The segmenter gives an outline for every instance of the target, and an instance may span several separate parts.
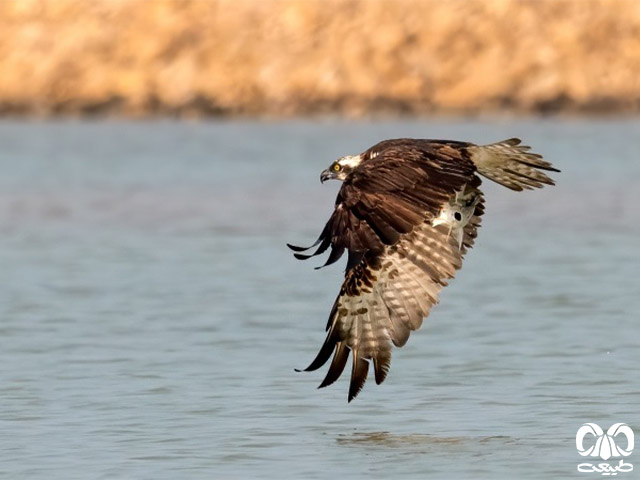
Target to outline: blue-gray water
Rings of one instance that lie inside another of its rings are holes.
[[[607,426],[626,421],[640,436],[640,260],[640,121],[514,120],[480,122],[344,123],[339,122],[245,123],[0,123],[0,475],[15,479],[410,478],[596,478],[577,472],[576,431],[585,421]],[[348,405],[346,377],[328,389],[316,390],[324,372],[294,373],[294,367],[306,367],[323,341],[326,318],[341,278],[343,265],[314,272],[321,260],[295,261],[284,243],[311,244],[330,214],[338,184],[319,185],[319,173],[336,157],[358,152],[381,139],[400,136],[459,139],[485,143],[518,135],[562,170],[556,187],[518,194],[486,181],[487,210],[476,246],[426,322],[403,349],[395,350],[390,375],[381,387],[370,380],[356,400]],[[640,452],[626,459],[640,469]]]

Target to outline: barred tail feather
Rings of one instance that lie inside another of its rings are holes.
[[[521,145],[521,139],[513,138],[488,145],[476,145],[468,147],[471,158],[480,174],[508,188],[518,191],[525,189],[541,188],[545,185],[554,185],[554,181],[540,170],[558,172],[550,163],[543,160],[541,155],[530,152],[530,146]]]

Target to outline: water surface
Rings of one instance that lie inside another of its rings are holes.
[[[339,122],[240,123],[26,123],[0,122],[0,258],[3,282],[0,299],[0,473],[8,478],[112,479],[311,478],[578,478],[575,433],[584,422],[629,423],[640,436],[640,321],[638,238],[640,234],[640,122],[515,120],[478,122],[343,123]],[[462,139],[481,143],[519,135],[562,170],[556,187],[518,194],[485,181],[487,210],[476,246],[421,330],[394,357],[388,381],[378,387],[371,380],[354,403],[347,404],[347,378],[327,389],[316,391],[324,372],[298,374],[292,369],[306,366],[323,342],[326,318],[342,276],[342,265],[315,271],[321,260],[297,262],[283,245],[312,243],[330,214],[338,183],[319,184],[319,174],[335,157],[357,153],[380,139],[399,136]]]

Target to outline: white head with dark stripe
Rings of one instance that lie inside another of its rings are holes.
[[[345,156],[340,158],[334,162],[332,164],[329,168],[323,171],[320,176],[321,182],[332,179],[336,179],[342,181],[344,181],[349,174],[362,162],[362,155],[356,155],[354,156]]]
[[[410,139],[393,139],[391,140],[385,140],[371,147],[359,155],[349,156],[342,157],[332,163],[330,167],[321,173],[321,182],[332,179],[344,181],[350,173],[360,165],[364,161],[372,160],[382,153],[387,152],[390,148],[401,147],[416,142]]]

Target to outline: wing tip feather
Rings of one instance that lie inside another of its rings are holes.
[[[307,367],[302,370],[296,370],[299,371],[303,371],[307,372],[316,370],[323,366],[329,359],[336,343],[334,339],[331,330],[325,340],[318,353],[312,362]]]
[[[340,377],[343,372],[347,362],[349,354],[349,350],[343,342],[338,342],[334,354],[331,364],[327,373],[321,384],[318,387],[318,389],[326,387],[332,384]]]
[[[367,379],[369,367],[369,361],[357,355],[357,351],[353,351],[353,359],[352,372],[349,389],[348,398],[348,403],[355,399],[362,389]]]
[[[302,247],[298,246],[288,243],[286,243],[286,246],[290,249],[295,252],[299,252],[307,250],[312,247]]]
[[[375,379],[376,384],[379,385],[384,382],[390,370],[391,354],[391,350],[390,349],[386,350],[380,351],[376,354],[378,355],[373,356],[373,360]]]

